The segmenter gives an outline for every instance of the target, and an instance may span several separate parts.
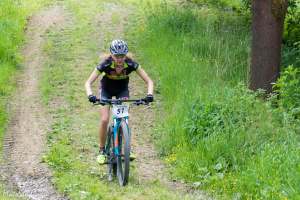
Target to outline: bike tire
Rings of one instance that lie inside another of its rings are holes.
[[[124,121],[122,121],[119,128],[118,132],[119,146],[119,150],[120,154],[117,158],[117,174],[120,186],[125,186],[128,182],[129,177],[130,161],[130,135],[129,128],[126,122]]]
[[[112,127],[110,125],[107,131],[106,147],[106,151],[108,163],[107,168],[108,166],[108,180],[111,181],[112,181],[112,176],[116,176],[117,174],[117,164],[116,159],[113,152],[114,143]]]

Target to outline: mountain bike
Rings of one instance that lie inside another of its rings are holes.
[[[129,104],[122,104],[127,102],[131,105],[148,105],[149,103],[144,99],[98,99],[96,104],[107,105],[111,105],[112,120],[112,124],[108,127],[105,148],[105,152],[107,157],[108,173],[108,180],[111,181],[113,180],[113,176],[117,176],[120,186],[125,186],[128,182],[129,177],[130,161],[130,145],[131,135],[129,126],[128,122],[129,114]]]

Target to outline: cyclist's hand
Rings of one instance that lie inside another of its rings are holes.
[[[97,99],[97,97],[93,95],[89,95],[88,98],[88,100],[92,103],[96,103]]]
[[[149,103],[154,101],[153,95],[152,94],[148,94],[145,99],[146,102]]]

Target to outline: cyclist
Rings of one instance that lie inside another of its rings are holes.
[[[129,92],[128,88],[129,78],[129,74],[134,71],[142,78],[147,85],[147,95],[145,99],[146,101],[151,102],[153,101],[153,89],[154,87],[153,82],[146,72],[141,68],[138,63],[133,60],[128,54],[128,46],[126,42],[122,40],[112,40],[110,47],[110,54],[106,55],[99,65],[97,65],[85,84],[86,93],[90,102],[95,103],[97,98],[93,93],[91,86],[98,77],[101,79],[100,84],[100,99],[110,99],[114,96],[118,98],[126,99],[129,98]],[[106,133],[109,121],[109,114],[110,116],[109,106],[101,106],[100,113],[101,116],[99,132],[99,154],[97,157],[97,162],[100,164],[104,164],[106,160],[105,147],[104,149],[106,138]]]

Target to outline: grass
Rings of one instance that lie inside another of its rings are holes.
[[[0,187],[0,199],[3,200],[14,200],[19,199],[17,200],[21,200],[25,199],[20,196],[14,195],[16,194],[11,194],[7,192],[5,192],[5,190],[3,186],[1,184]]]
[[[40,8],[44,4],[47,2],[44,0],[35,1],[31,0],[22,1],[22,3],[18,3],[14,1],[8,0],[4,0],[0,2],[0,69],[0,140],[2,141],[8,117],[6,111],[6,105],[9,97],[12,93],[15,87],[16,87],[15,82],[12,77],[15,77],[17,70],[21,68],[22,57],[20,53],[20,49],[24,41],[25,34],[24,31],[27,21],[27,17],[36,10]],[[2,144],[0,144],[0,153],[2,149]]]
[[[196,185],[201,189],[208,190],[221,199],[299,199],[300,168],[299,141],[299,121],[281,109],[275,107],[268,101],[261,101],[258,94],[248,91],[245,85],[248,81],[249,33],[249,28],[244,25],[246,19],[231,12],[219,10],[208,6],[195,9],[191,7],[179,8],[174,7],[169,4],[162,4],[159,8],[148,3],[141,13],[137,13],[135,24],[138,28],[132,31],[128,38],[138,54],[141,61],[147,64],[157,86],[156,93],[162,101],[164,115],[157,120],[158,129],[156,136],[161,153],[173,168],[172,172],[174,177],[181,178]]]
[[[15,77],[17,77],[18,71],[21,68],[22,58],[20,51],[23,44],[25,35],[24,31],[27,21],[27,17],[47,3],[47,1],[43,0],[34,1],[32,0],[27,0],[20,2],[9,0],[2,0],[0,3],[0,164],[2,161],[2,151],[3,145],[2,143],[4,136],[9,116],[6,109],[7,108],[7,104],[13,93],[16,86],[16,81]],[[0,199],[16,199],[17,197],[4,191],[4,187],[0,184]]]
[[[7,116],[6,109],[5,105],[6,105],[8,95],[9,95],[14,87],[10,78],[16,72],[17,62],[19,64],[20,56],[16,54],[18,53],[18,47],[22,41],[24,36],[23,29],[25,25],[25,14],[23,9],[21,12],[17,12],[17,5],[14,3],[11,4],[11,1],[6,0],[0,2],[0,28],[0,39],[1,37],[0,46],[0,107],[0,140],[2,141],[6,124]],[[0,145],[0,153],[2,150],[2,143]]]
[[[93,107],[88,103],[84,88],[84,83],[93,69],[99,61],[99,53],[107,48],[108,42],[115,36],[106,27],[115,27],[116,20],[118,19],[116,11],[107,6],[107,1],[84,1],[68,0],[57,4],[63,4],[66,9],[69,21],[67,21],[63,30],[50,30],[47,36],[47,41],[44,47],[44,50],[48,58],[45,65],[43,75],[43,79],[40,86],[43,93],[43,97],[45,104],[49,105],[49,111],[53,117],[52,131],[50,132],[48,137],[49,151],[44,159],[54,171],[54,183],[60,192],[65,194],[72,199],[176,199],[180,198],[175,191],[170,191],[158,180],[142,183],[137,179],[136,168],[134,164],[131,169],[130,184],[126,187],[119,187],[116,181],[109,184],[106,179],[106,166],[100,168],[95,161],[96,154],[98,149],[98,142],[97,136],[99,119],[97,107]],[[113,14],[112,22],[107,21],[103,24],[99,24],[99,20],[103,20],[103,17],[97,18],[96,16],[108,15],[109,12]],[[123,5],[116,2],[117,7]]]
[[[172,166],[171,171],[173,177],[186,180],[198,187],[209,191],[221,199],[299,199],[300,172],[299,137],[299,121],[279,107],[274,107],[271,101],[262,101],[257,93],[250,92],[245,87],[248,81],[249,28],[244,25],[244,18],[237,16],[226,10],[221,11],[209,6],[194,8],[185,7],[178,9],[165,2],[160,8],[156,7],[161,1],[142,4],[128,0],[121,3],[132,3],[139,7],[130,18],[127,37],[144,67],[155,80],[157,98],[161,101],[163,115],[156,119],[157,131],[154,135],[164,159]],[[97,63],[99,52],[106,49],[109,42],[115,36],[104,24],[100,24],[96,16],[105,16],[109,13],[113,13],[111,27],[117,24],[120,18],[104,0],[89,1],[67,0],[55,2],[66,9],[68,19],[63,30],[49,29],[44,50],[47,58],[40,87],[43,94],[43,99],[53,118],[51,131],[48,136],[49,153],[43,158],[53,170],[55,184],[59,191],[66,194],[72,199],[177,199],[181,198],[176,192],[170,191],[157,180],[143,183],[139,181],[136,174],[136,166],[133,165],[129,185],[121,189],[116,182],[108,183],[105,176],[105,169],[98,167],[94,160],[97,149],[97,130],[99,115],[87,102],[83,86],[86,79]],[[4,106],[15,87],[15,81],[10,78],[15,75],[21,60],[19,50],[24,38],[24,30],[27,16],[47,1],[26,0],[19,4],[5,0],[0,3],[0,30],[0,110],[0,134],[2,139],[7,119]],[[14,199],[0,187],[0,199]],[[238,1],[234,1],[234,5],[238,5]],[[221,2],[232,3],[228,0]]]

